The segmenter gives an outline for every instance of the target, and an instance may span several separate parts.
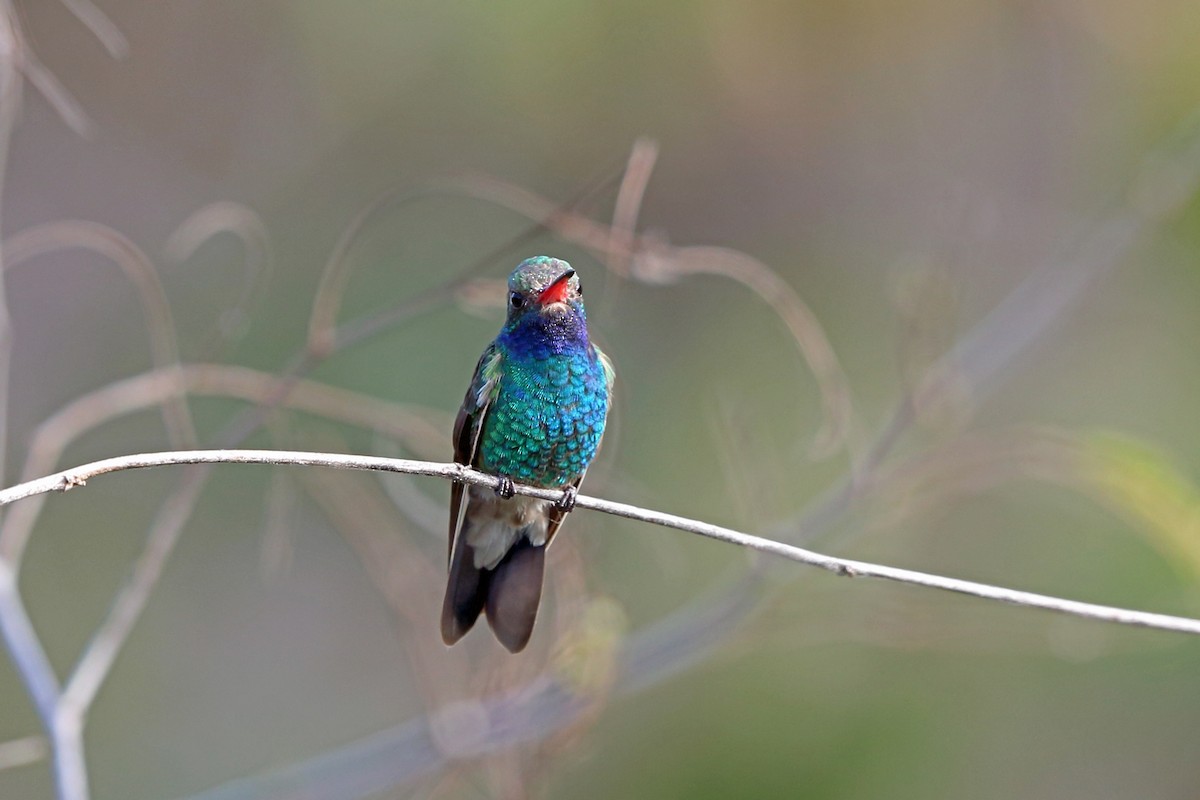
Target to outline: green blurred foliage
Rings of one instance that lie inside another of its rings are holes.
[[[33,48],[96,121],[91,139],[77,138],[33,95],[23,109],[4,183],[4,234],[64,217],[97,220],[127,235],[160,263],[186,362],[209,358],[214,322],[239,293],[241,247],[221,236],[180,265],[161,258],[171,231],[206,202],[234,199],[263,216],[275,265],[243,338],[218,359],[278,373],[302,345],[320,271],[355,214],[385,191],[455,175],[494,175],[563,202],[595,176],[618,173],[635,137],[649,134],[662,148],[638,223],[678,244],[735,247],[768,264],[810,304],[842,362],[864,430],[874,432],[919,371],[1037,266],[1054,262],[1124,192],[1148,155],[1200,104],[1200,7],[1193,0],[1017,2],[412,2],[99,3],[130,39],[130,58],[114,63],[59,2],[18,2]],[[455,774],[397,790],[399,796],[750,797],[1193,798],[1199,793],[1200,645],[1181,636],[1088,624],[899,586],[868,586],[789,566],[775,570],[764,607],[712,658],[634,697],[609,696],[616,643],[748,568],[744,553],[690,536],[582,514],[571,520],[557,572],[581,570],[586,602],[573,629],[538,628],[556,674],[601,696],[588,718],[538,759],[525,750]],[[427,648],[429,632],[400,623],[345,534],[299,484],[283,521],[288,556],[280,570],[264,567],[272,477],[266,469],[217,470],[147,610],[87,721],[88,756],[96,798],[174,798],[301,760],[500,684],[466,668],[495,657],[481,633],[451,653]],[[903,455],[1012,425],[1051,425],[1083,442],[1074,470],[957,486],[914,512],[857,507],[819,546],[889,563],[1103,603],[1198,616],[1196,490],[1200,467],[1199,207],[1190,202],[1166,225],[1148,230],[1131,256],[1003,375],[995,393],[932,420],[904,441]],[[591,254],[549,235],[480,265],[477,277],[500,280],[520,257],[546,251],[572,260],[588,287],[590,322],[619,369],[617,418],[587,492],[761,532],[801,511],[847,468],[845,454],[814,462],[808,452],[821,421],[819,392],[783,326],[745,286],[708,276],[655,287],[616,278]],[[8,277],[16,337],[8,476],[17,474],[37,423],[78,395],[149,368],[145,328],[133,291],[97,256],[72,253],[44,257]],[[68,671],[103,615],[175,474],[123,474],[50,501],[25,558],[22,591],[56,668]],[[371,313],[454,279],[528,225],[518,214],[473,199],[439,195],[380,214],[357,243],[341,321]],[[447,301],[321,363],[313,379],[450,417],[500,311]],[[67,463],[167,446],[159,414],[145,410],[88,434],[66,452]],[[364,431],[299,414],[249,441],[378,453],[386,444]],[[0,743],[36,732],[37,720],[9,662],[0,658]],[[0,798],[50,797],[45,763],[0,772]],[[210,443],[241,403],[211,398],[193,402],[202,442]],[[444,543],[396,513],[394,534],[436,564]],[[611,218],[612,190],[581,208],[598,221]],[[441,507],[446,486],[430,481],[417,488]]]

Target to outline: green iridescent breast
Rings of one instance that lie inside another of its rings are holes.
[[[484,471],[510,477],[515,481],[548,488],[562,487],[579,477],[594,457],[604,431],[608,402],[605,370],[591,347],[583,352],[548,354],[541,358],[506,359],[493,401],[484,420],[477,461]]]

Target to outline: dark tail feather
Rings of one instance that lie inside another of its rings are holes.
[[[472,628],[487,601],[490,574],[474,567],[474,550],[465,540],[465,535],[459,542],[451,563],[443,607],[441,624],[443,641],[448,645],[453,645]]]
[[[511,652],[515,653],[524,649],[530,638],[536,617],[542,591],[544,567],[544,546],[535,546],[522,536],[513,546],[503,559],[485,579],[483,588],[487,595],[486,604],[487,618],[497,638]]]

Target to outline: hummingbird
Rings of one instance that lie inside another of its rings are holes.
[[[452,483],[449,523],[449,572],[441,619],[442,640],[450,646],[467,633],[483,611],[497,639],[513,654],[525,648],[532,633],[542,591],[545,551],[575,503],[578,488],[600,445],[607,418],[614,375],[610,360],[589,338],[579,278],[569,262],[540,255],[521,262],[508,278],[507,318],[499,334],[481,355],[453,428],[454,460],[500,478],[496,489]],[[541,488],[564,490],[556,501],[514,495],[513,481]]]

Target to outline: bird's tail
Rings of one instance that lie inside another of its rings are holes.
[[[488,621],[498,640],[511,652],[516,653],[524,649],[530,638],[539,606],[543,582],[545,545],[533,545],[524,535],[520,536],[499,563],[492,569],[477,568],[474,563],[474,550],[468,543],[463,529],[452,558],[442,613],[442,636],[446,645],[452,645],[470,630],[481,612],[486,611]]]

